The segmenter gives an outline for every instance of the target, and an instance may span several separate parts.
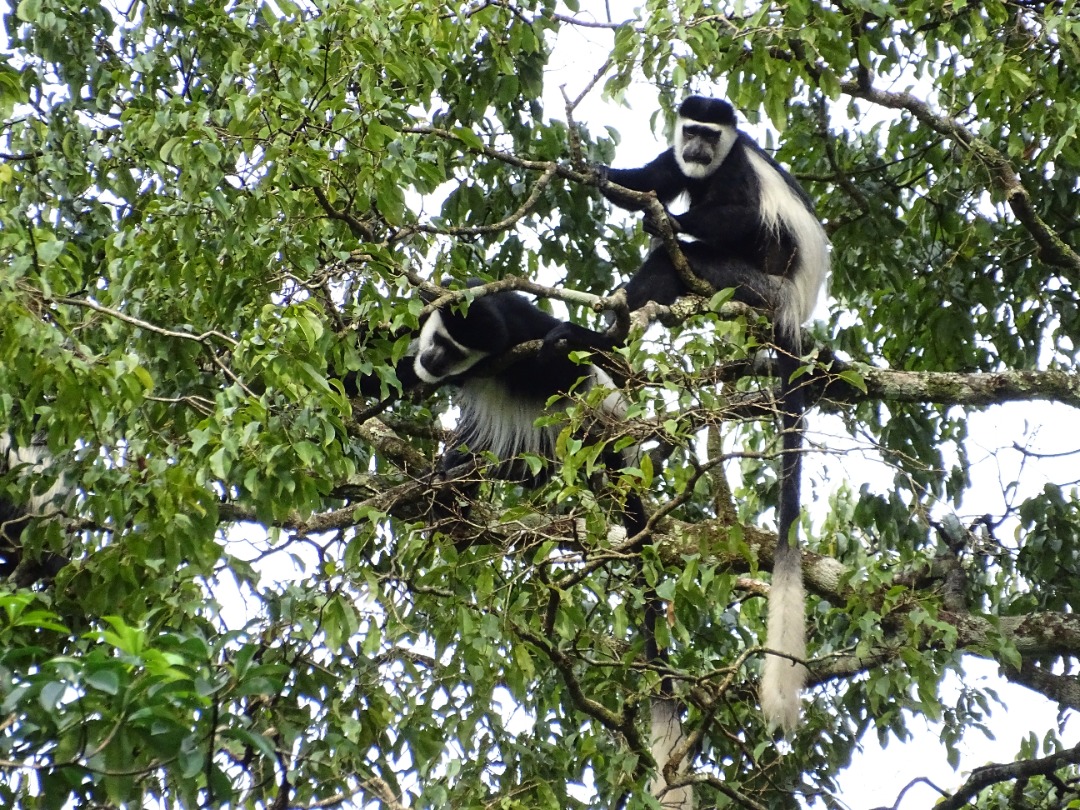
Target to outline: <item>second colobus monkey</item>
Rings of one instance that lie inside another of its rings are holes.
[[[790,733],[799,723],[799,694],[805,680],[805,668],[792,660],[805,658],[805,599],[797,534],[800,505],[801,454],[805,394],[791,378],[801,365],[801,325],[810,317],[830,267],[829,241],[808,197],[797,181],[736,126],[735,111],[726,101],[692,95],[680,105],[672,146],[641,169],[600,169],[607,181],[637,192],[653,191],[666,206],[685,193],[689,198],[688,211],[669,217],[692,271],[717,289],[733,288],[735,300],[772,311],[780,386],[779,406],[783,430],[780,503],[766,646],[792,658],[766,655],[760,697],[767,723]],[[631,312],[651,301],[667,305],[688,292],[664,246],[654,249],[624,287]],[[613,341],[605,335],[574,324],[562,324],[545,339],[548,345],[568,344],[603,349],[613,348]],[[601,192],[621,206],[635,208],[617,189],[601,182]]]
[[[34,440],[24,446],[16,445],[9,432],[0,432],[0,477],[14,472],[25,481],[26,498],[19,498],[0,492],[0,578],[7,578],[18,572],[16,584],[23,586],[54,577],[68,561],[64,556],[49,552],[44,553],[37,559],[28,559],[24,553],[21,536],[33,517],[47,515],[56,510],[70,491],[62,476],[57,477],[48,488],[39,492],[33,490],[39,478],[52,474],[46,471],[52,462],[52,457],[42,441]]]
[[[471,372],[483,359],[501,354],[522,343],[543,339],[562,323],[517,292],[497,292],[473,300],[463,314],[444,307],[430,314],[410,352],[414,360],[399,365],[399,372],[431,384],[447,382],[458,386],[454,399],[461,411],[453,445],[445,452],[440,466],[448,473],[468,460],[468,454],[491,453],[501,462],[488,474],[533,485],[541,484],[545,476],[532,477],[517,457],[523,452],[549,459],[554,458],[558,427],[537,427],[536,420],[550,411],[549,400],[574,390],[586,390],[596,385],[613,387],[610,377],[596,366],[581,366],[570,359],[568,349],[549,351],[517,362],[488,377]],[[663,768],[682,736],[676,702],[665,696],[651,701],[650,751],[659,768]],[[657,646],[655,630],[661,611],[656,595],[646,588],[643,632],[646,660],[662,665],[666,659]],[[633,491],[626,496],[623,524],[628,538],[641,534],[647,523],[641,498]],[[649,787],[665,807],[688,808],[692,799],[691,787],[668,788],[660,776]],[[612,390],[600,407],[613,420],[625,417],[625,402],[621,394]],[[630,449],[622,457],[612,453],[605,459],[610,468],[635,462],[636,449]],[[664,694],[671,695],[670,679],[665,678]],[[473,279],[470,287],[482,283]]]
[[[447,472],[467,461],[468,456],[459,449],[464,444],[471,455],[489,453],[502,463],[488,474],[504,479],[523,480],[536,486],[545,479],[532,480],[518,457],[525,452],[553,460],[559,428],[553,425],[537,427],[536,420],[551,411],[547,403],[553,396],[568,395],[573,389],[583,393],[597,384],[614,388],[611,378],[597,366],[583,366],[570,359],[568,350],[523,359],[488,377],[469,373],[481,360],[505,353],[517,345],[543,338],[562,321],[538,308],[520,293],[509,291],[485,295],[472,301],[464,314],[446,307],[433,312],[424,322],[414,348],[412,371],[421,382],[432,383],[452,382],[459,389],[454,399],[461,411],[453,445],[443,456],[442,469]],[[625,414],[625,403],[621,395],[613,390],[600,407],[605,414],[620,420]],[[479,286],[482,282],[471,279],[469,286]]]

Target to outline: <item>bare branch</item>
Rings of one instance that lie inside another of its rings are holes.
[[[573,113],[578,106],[613,64],[612,58],[608,58],[577,97],[572,100],[567,96],[565,84],[559,87],[564,100],[569,142],[568,145],[572,164],[577,170],[585,171],[588,167],[582,152],[580,139]]]
[[[653,223],[680,279],[691,293],[708,298],[717,291],[709,283],[695,275],[681,249],[681,245],[672,226],[672,221],[666,209],[653,191],[638,192],[604,179],[599,179],[598,184],[605,196],[625,208],[643,210],[648,221]]]
[[[899,793],[896,800],[890,808],[883,807],[875,808],[875,810],[897,810],[908,791],[919,784],[926,784],[943,796],[948,796],[947,792],[942,789],[925,777],[918,777],[909,782]]]
[[[435,226],[424,224],[415,224],[401,230],[398,240],[416,231],[433,234],[443,234],[453,236],[466,236],[496,233],[510,228],[527,215],[537,203],[543,190],[549,185],[557,170],[557,166],[553,164],[547,167],[534,185],[525,201],[512,213],[498,222],[486,225],[470,226]]]
[[[139,328],[165,336],[200,342],[205,342],[208,338],[213,337],[227,343],[234,348],[238,345],[238,341],[220,332],[213,330],[198,334],[167,329],[124,313],[101,305],[89,299],[65,297],[61,297],[53,299],[46,299],[55,303],[88,308]]]
[[[934,805],[937,810],[959,810],[964,807],[984,789],[994,784],[1019,779],[1025,779],[1035,776],[1047,776],[1070,765],[1080,764],[1080,745],[1046,757],[1004,764],[993,764],[975,769],[966,783],[952,796]]]
[[[525,278],[509,276],[500,280],[486,283],[472,287],[450,289],[421,280],[419,285],[422,291],[437,297],[421,311],[420,318],[434,311],[461,301],[478,299],[491,294],[508,291],[516,291],[530,293],[541,297],[559,300],[569,303],[590,307],[598,311],[602,311],[605,300],[596,295],[563,288],[558,288],[542,285]]]
[[[514,154],[483,145],[479,148],[471,147],[457,134],[451,131],[425,125],[402,128],[402,132],[424,135],[431,135],[463,144],[466,150],[476,152],[516,167],[540,172],[544,172],[553,167],[558,176],[583,184],[596,185],[598,180],[593,173],[579,171],[553,161],[540,161],[521,158]]]
[[[361,785],[362,790],[375,796],[391,810],[405,810],[405,806],[400,802],[388,783],[380,777],[372,776],[364,781]]]

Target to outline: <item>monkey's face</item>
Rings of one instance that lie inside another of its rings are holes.
[[[732,125],[697,122],[691,119],[680,118],[677,124],[673,146],[677,162],[684,175],[692,179],[704,179],[713,174],[725,160],[737,136],[737,129]]]
[[[465,346],[453,338],[441,313],[437,311],[432,313],[424,324],[418,342],[418,347],[414,365],[415,374],[423,381],[429,383],[436,383],[463,373],[485,357],[486,353]]]

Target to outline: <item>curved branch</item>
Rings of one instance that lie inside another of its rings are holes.
[[[530,191],[526,199],[516,210],[499,221],[491,224],[472,226],[436,226],[419,223],[403,228],[397,236],[401,239],[413,232],[417,231],[432,234],[440,234],[452,236],[468,236],[489,234],[509,229],[532,211],[544,190],[550,183],[557,172],[554,164],[545,169]]]
[[[335,209],[323,190],[317,186],[313,186],[312,189],[317,200],[329,218],[345,223],[356,237],[367,242],[373,241],[375,234],[369,225],[353,216],[346,211]]]
[[[665,207],[653,191],[635,191],[610,181],[605,178],[598,178],[597,184],[605,196],[625,208],[642,210],[648,222],[653,223],[679,277],[688,290],[700,296],[710,297],[717,291],[709,283],[694,273],[681,249],[681,245],[672,226],[672,221]]]
[[[216,330],[211,330],[198,334],[168,329],[97,303],[87,298],[58,297],[44,300],[54,303],[87,308],[150,332],[156,333],[164,336],[205,343],[210,336],[216,338],[228,344],[234,348],[238,345],[238,341]]]
[[[542,176],[534,190],[534,195],[556,175],[583,185],[603,186],[607,195],[628,201],[631,206],[642,208],[648,217],[657,224],[660,236],[680,277],[690,290],[704,296],[710,295],[716,290],[694,274],[681,250],[666,210],[653,192],[637,192],[607,181],[590,169],[571,168],[556,161],[539,161],[522,158],[486,145],[473,146],[457,132],[429,126],[404,127],[402,132],[424,135],[431,135],[461,143],[465,149],[519,168],[541,172]],[[519,211],[493,226],[481,226],[477,228],[440,229],[421,225],[413,226],[412,230],[449,234],[482,233],[501,229],[517,221],[534,200],[532,194]],[[410,230],[405,228],[399,237]]]
[[[963,146],[986,166],[1004,194],[1005,198],[1017,219],[1028,230],[1039,247],[1043,261],[1069,271],[1069,278],[1075,284],[1080,282],[1080,255],[1062,240],[1039,215],[1032,202],[1031,195],[1021,181],[1015,169],[1007,157],[954,118],[934,112],[927,103],[906,92],[899,93],[882,91],[865,82],[840,81],[841,90],[849,95],[889,108],[904,110],[912,114],[918,121],[934,131],[952,139]]]
[[[626,703],[622,714],[611,711],[585,694],[574,672],[574,662],[556,645],[518,624],[514,624],[514,633],[537,648],[548,657],[563,676],[563,680],[576,707],[584,713],[592,717],[603,726],[613,733],[624,736],[632,750],[639,752],[647,751],[648,747],[634,723],[635,707],[632,700]]]
[[[1046,757],[1004,764],[994,764],[976,768],[966,783],[952,796],[934,805],[937,810],[957,810],[969,806],[969,801],[984,789],[994,784],[1019,779],[1027,779],[1034,776],[1047,776],[1070,765],[1080,764],[1080,745]]]
[[[454,289],[450,289],[419,279],[415,282],[420,290],[436,297],[431,303],[426,305],[418,317],[422,318],[434,311],[465,300],[472,300],[496,293],[510,291],[526,292],[541,297],[559,300],[572,304],[586,306],[599,311],[603,310],[604,299],[596,295],[569,289],[546,286],[521,277],[508,276],[498,281],[488,282],[477,286]]]

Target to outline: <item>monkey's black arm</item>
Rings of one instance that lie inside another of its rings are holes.
[[[567,350],[580,350],[611,351],[624,341],[612,338],[606,332],[600,332],[572,322],[564,322],[559,324],[545,336],[541,354],[557,354]],[[561,348],[565,342],[566,349]]]
[[[732,245],[743,246],[768,237],[756,207],[741,205],[701,205],[690,209],[684,213],[672,216],[681,231],[718,248],[725,249]]]
[[[602,174],[608,182],[638,192],[654,191],[662,203],[667,205],[686,189],[686,178],[679,167],[672,149],[668,149],[644,167],[633,169],[615,169],[604,167]],[[641,210],[644,206],[639,202],[629,199],[607,184],[601,183],[599,187],[603,195],[612,202],[628,210]]]

